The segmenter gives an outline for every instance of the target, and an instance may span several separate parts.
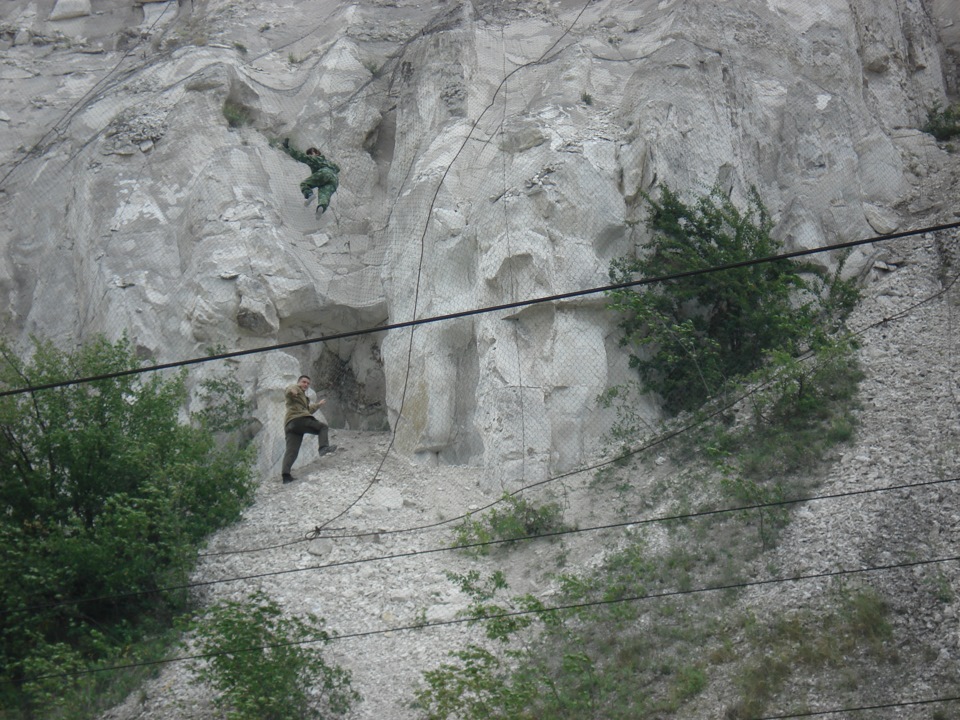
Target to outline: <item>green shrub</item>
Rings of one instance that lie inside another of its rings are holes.
[[[252,120],[249,110],[244,106],[234,101],[228,99],[224,102],[222,110],[224,116],[231,128],[240,128],[251,124]]]
[[[525,595],[514,598],[505,606],[494,602],[496,595],[508,587],[503,573],[498,570],[493,572],[487,580],[482,580],[479,572],[474,569],[465,574],[447,572],[447,577],[458,586],[460,590],[471,598],[470,606],[462,613],[475,622],[483,620],[484,630],[488,638],[504,642],[517,632],[531,626],[538,616],[546,625],[553,625],[557,618],[550,613],[542,614],[544,607],[541,602],[531,595]],[[522,610],[533,614],[514,614],[518,610]]]
[[[208,609],[192,624],[199,653],[208,656],[204,662],[194,664],[196,683],[207,683],[218,692],[216,705],[227,710],[227,716],[233,720],[304,720],[346,715],[360,696],[351,686],[351,672],[336,665],[327,664],[316,644],[328,644],[331,636],[321,628],[323,621],[309,613],[302,617],[285,617],[275,601],[258,591],[243,601],[224,601]]]
[[[446,720],[450,718],[488,719],[497,718],[513,718],[517,720],[534,717],[530,712],[531,705],[538,695],[538,685],[517,677],[511,671],[513,653],[507,653],[503,656],[475,644],[470,644],[465,649],[451,653],[454,662],[445,663],[423,674],[424,684],[416,692],[416,702],[426,720]]]
[[[542,674],[533,662],[533,656],[522,650],[509,649],[508,643],[519,633],[528,629],[539,619],[548,627],[556,627],[559,621],[554,613],[544,612],[544,605],[530,594],[514,598],[503,604],[497,601],[497,594],[508,588],[503,572],[497,570],[487,579],[482,579],[478,571],[473,570],[465,574],[447,573],[448,578],[470,597],[470,606],[461,614],[470,618],[472,623],[481,622],[487,638],[498,643],[492,650],[473,643],[461,650],[448,653],[453,660],[423,673],[424,683],[416,692],[416,704],[427,720],[498,718],[531,719],[544,716],[536,713],[536,699],[549,685],[549,677]]]
[[[776,618],[768,624],[754,626],[747,634],[747,644],[741,651],[744,661],[734,680],[740,696],[727,715],[731,720],[751,718],[766,714],[769,707],[794,673],[830,669],[822,676],[840,684],[842,689],[855,689],[858,675],[869,669],[855,665],[858,656],[864,651],[872,653],[878,659],[896,663],[896,653],[884,651],[883,644],[892,637],[892,629],[888,620],[889,605],[874,589],[866,587],[856,591],[844,591],[818,615],[803,611]]]
[[[184,374],[165,379],[158,372],[148,377],[137,374],[0,397],[0,489],[0,633],[0,703],[12,717],[31,714],[65,699],[68,689],[90,685],[84,680],[52,677],[36,683],[38,676],[96,666],[127,655],[144,636],[161,633],[183,606],[182,594],[152,592],[161,587],[185,582],[197,545],[212,531],[235,520],[252,496],[252,451],[213,437],[230,420],[229,413],[209,417],[204,423],[180,421],[187,398]],[[112,344],[101,337],[70,353],[36,340],[30,360],[21,360],[7,347],[0,344],[0,388],[10,389],[133,370],[140,364],[128,340]],[[230,380],[209,388],[213,402],[231,385]],[[245,409],[241,400],[232,410],[241,415]]]
[[[556,532],[563,529],[562,510],[559,504],[553,502],[538,506],[519,496],[505,494],[501,500],[502,507],[495,507],[479,519],[475,520],[469,515],[456,529],[455,547],[502,540],[506,541]],[[484,555],[488,552],[488,547],[466,548],[469,551]]]
[[[842,337],[819,345],[817,353],[801,360],[782,353],[773,353],[765,366],[744,379],[741,390],[746,396],[740,422],[717,423],[704,433],[707,454],[722,473],[721,490],[738,504],[748,506],[780,503],[803,496],[814,481],[811,470],[823,462],[832,447],[851,439],[856,425],[856,392],[863,375],[852,343]],[[744,516],[756,518],[762,547],[766,549],[774,544],[781,528],[789,522],[789,505],[753,509]]]
[[[768,485],[757,481],[734,475],[733,477],[726,477],[721,482],[722,489],[739,503],[745,506],[766,505],[773,505],[773,507],[759,507],[749,512],[758,518],[758,531],[762,546],[766,549],[774,544],[778,532],[788,522],[788,508],[776,505],[786,500],[783,486],[779,483]]]
[[[892,637],[892,627],[888,619],[890,608],[889,603],[873,588],[867,587],[856,591],[848,591],[843,597],[842,619],[852,645],[865,643],[873,652],[881,652],[883,643]]]
[[[695,409],[726,387],[732,380],[760,368],[772,350],[794,355],[815,342],[827,329],[835,327],[857,297],[851,285],[834,276],[827,279],[816,267],[783,260],[697,274],[648,285],[611,291],[609,307],[620,314],[621,344],[632,349],[630,364],[638,369],[646,391],[658,394],[669,413]],[[773,224],[756,190],[751,192],[747,211],[741,211],[718,187],[689,205],[665,186],[658,201],[644,194],[650,207],[646,223],[654,237],[639,257],[622,257],[612,262],[609,275],[614,283],[681,274],[773,256],[781,252],[780,243],[770,236]]]
[[[938,103],[927,111],[927,120],[921,130],[932,135],[939,141],[946,141],[960,135],[960,103],[957,103],[943,110]]]
[[[638,542],[605,559],[605,567],[586,577],[562,576],[561,591],[553,603],[583,603],[583,607],[560,612],[547,610],[538,599],[527,594],[504,601],[496,597],[507,585],[500,570],[483,582],[478,572],[449,576],[472,600],[465,615],[482,622],[487,638],[496,642],[489,648],[474,643],[463,651],[451,653],[450,661],[424,674],[425,685],[417,692],[418,706],[428,720],[477,720],[495,718],[578,720],[589,716],[616,720],[666,716],[703,691],[709,682],[706,668],[676,659],[678,645],[702,655],[709,615],[692,613],[678,604],[659,604],[660,615],[652,622],[637,622],[642,610],[634,603],[606,604],[628,596],[645,594],[647,585],[670,586],[688,572],[689,559],[675,555],[660,564]]]

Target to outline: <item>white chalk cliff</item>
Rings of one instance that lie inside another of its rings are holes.
[[[396,430],[396,448],[423,463],[482,465],[486,484],[499,487],[576,467],[595,449],[610,420],[596,405],[597,394],[629,373],[602,295],[587,295],[371,335],[354,332],[606,285],[608,263],[644,241],[642,192],[663,185],[697,193],[718,182],[737,198],[756,185],[788,250],[900,231],[939,217],[924,181],[931,158],[943,152],[921,127],[928,108],[956,94],[960,75],[960,6],[952,0],[744,0],[718,3],[695,0],[376,1],[306,0],[258,3],[248,0],[7,0],[0,25],[0,331],[20,344],[32,333],[70,344],[96,333],[127,334],[151,363],[344,334],[349,337],[244,356],[234,362],[254,401],[263,471],[274,471],[281,447],[279,389],[306,371],[329,399],[325,412],[334,428]],[[268,142],[284,136],[298,146],[317,145],[342,167],[341,186],[324,217],[304,207],[296,185],[308,173]],[[849,273],[869,268],[867,249],[849,260]],[[196,366],[191,380],[217,369]]]

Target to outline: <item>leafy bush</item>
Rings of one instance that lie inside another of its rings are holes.
[[[740,421],[718,423],[706,430],[706,452],[723,474],[721,490],[740,505],[771,504],[801,497],[813,480],[809,471],[827,458],[831,447],[851,439],[856,423],[856,392],[863,374],[856,356],[854,344],[845,338],[836,338],[820,345],[816,354],[801,360],[782,353],[773,353],[769,363],[743,380],[746,408]],[[756,508],[751,514],[759,520],[759,533],[764,549],[774,543],[779,529],[789,521],[789,507]]]
[[[892,637],[892,628],[888,619],[891,610],[886,600],[872,588],[865,587],[855,591],[841,590],[841,594],[817,614],[806,611],[793,612],[764,624],[752,623],[748,630],[746,647],[742,651],[744,662],[733,679],[740,698],[728,709],[727,716],[733,720],[746,720],[766,714],[769,707],[795,673],[820,669],[830,669],[824,675],[833,682],[844,681],[843,674],[868,673],[869,667],[858,667],[858,656],[868,652],[876,660],[897,663],[896,651],[883,647]]]
[[[202,425],[179,420],[188,395],[183,374],[167,379],[136,374],[0,397],[0,498],[0,630],[0,703],[13,718],[18,707],[27,715],[63,697],[69,683],[62,677],[32,682],[41,675],[53,675],[102,664],[125,653],[146,634],[162,632],[184,601],[176,595],[152,592],[161,587],[184,582],[197,544],[211,531],[236,519],[252,496],[252,454],[230,443],[218,444],[213,437],[226,415],[209,415]],[[21,360],[7,347],[0,344],[0,388],[36,387],[76,378],[112,374],[137,368],[140,364],[128,340],[112,344],[101,337],[70,353],[36,340],[30,360]],[[231,384],[210,387],[212,401]],[[234,406],[234,413],[243,413],[243,403]]]
[[[237,102],[228,99],[224,102],[222,110],[225,119],[226,119],[230,128],[240,128],[251,124],[252,120],[249,109]]]
[[[511,672],[511,659],[520,655],[515,652],[506,652],[505,657],[475,644],[469,644],[465,649],[450,653],[455,662],[445,663],[424,673],[424,685],[416,691],[417,704],[424,712],[423,717],[427,720],[446,720],[450,718],[513,718],[517,720],[533,718],[531,708],[541,689],[538,684]]]
[[[938,140],[945,141],[960,135],[960,102],[942,110],[940,105],[936,104],[928,110],[926,124],[922,127],[923,131],[932,135]]]
[[[548,503],[538,507],[522,497],[506,494],[501,499],[502,507],[495,507],[480,519],[474,520],[470,515],[456,528],[456,546],[463,546],[502,540],[510,540],[547,534],[561,530],[565,527],[562,518],[562,510],[558,503]],[[467,548],[481,555],[487,554],[488,547]]]
[[[736,267],[725,271],[694,274],[649,285],[610,291],[610,307],[620,313],[621,345],[635,349],[629,361],[639,370],[645,390],[659,395],[670,413],[696,409],[735,379],[760,368],[772,350],[794,355],[813,344],[840,321],[857,297],[852,285],[836,276],[827,278],[814,266],[784,260]],[[778,254],[782,247],[770,234],[773,224],[756,190],[751,192],[747,211],[740,211],[718,187],[690,205],[665,186],[658,201],[644,194],[650,208],[646,223],[654,238],[640,257],[622,257],[611,263],[610,276],[613,283],[624,283],[639,278],[658,278],[746,262]]]
[[[201,654],[209,656],[205,663],[196,663],[197,683],[208,683],[219,692],[217,705],[226,709],[230,720],[298,720],[346,715],[353,703],[360,700],[359,694],[352,689],[350,672],[336,665],[327,665],[315,643],[329,644],[330,636],[322,628],[322,621],[310,613],[303,617],[285,617],[276,602],[258,591],[242,602],[224,601],[207,610],[193,625],[197,647]]]
[[[543,678],[536,670],[517,672],[518,666],[522,667],[532,659],[526,651],[506,648],[512,637],[531,627],[538,618],[548,626],[555,626],[558,621],[555,614],[542,612],[545,608],[539,600],[529,595],[513,598],[505,604],[496,600],[498,593],[508,588],[504,574],[498,570],[484,581],[476,570],[464,574],[448,573],[447,577],[472,599],[464,614],[473,622],[482,622],[487,638],[498,643],[493,651],[472,642],[461,650],[448,653],[453,660],[423,673],[424,683],[415,693],[417,704],[427,720],[446,720],[450,718],[493,718],[498,717],[522,719],[539,717],[534,709],[536,700],[544,689]]]
[[[535,619],[534,614],[547,625],[555,624],[556,616],[550,613],[540,614],[544,609],[543,604],[533,596],[527,595],[513,598],[507,607],[493,601],[498,593],[508,587],[504,574],[497,569],[487,580],[482,580],[479,571],[473,570],[465,574],[447,573],[447,577],[458,586],[460,590],[471,598],[470,605],[464,613],[473,622],[484,620],[484,630],[488,638],[505,643],[512,635],[531,626]],[[519,610],[532,614],[514,614]]]
[[[856,393],[863,374],[855,353],[855,346],[846,339],[838,338],[820,345],[816,354],[805,360],[799,360],[782,353],[773,353],[769,364],[747,378],[745,383],[757,389],[749,398],[750,420],[737,427],[719,430],[717,444],[736,454],[739,471],[753,479],[785,476],[804,467],[810,467],[822,458],[830,447],[850,439],[855,423]]]
[[[642,624],[637,623],[638,608],[632,603],[607,605],[618,598],[645,592],[643,585],[665,581],[677,571],[659,565],[635,545],[613,559],[616,566],[587,578],[562,577],[562,591],[555,603],[584,602],[583,607],[561,612],[546,609],[537,598],[527,595],[497,602],[496,593],[508,589],[502,573],[497,571],[484,583],[476,572],[450,576],[472,599],[466,615],[483,623],[487,638],[497,642],[490,648],[474,643],[449,655],[451,660],[423,674],[424,683],[416,693],[418,706],[427,720],[485,720],[496,718],[576,720],[593,717],[614,720],[643,717],[664,717],[704,690],[708,683],[707,671],[694,663],[684,664],[674,661],[675,648],[665,652],[664,645],[676,641],[677,626],[694,629],[682,643],[692,645],[696,654],[703,653],[702,626],[708,617],[690,615]]]

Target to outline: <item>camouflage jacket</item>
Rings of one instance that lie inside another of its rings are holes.
[[[307,164],[310,168],[312,173],[316,173],[324,169],[329,169],[339,174],[341,168],[335,163],[329,160],[324,155],[308,155],[295,149],[291,146],[281,148],[294,159],[300,162]]]

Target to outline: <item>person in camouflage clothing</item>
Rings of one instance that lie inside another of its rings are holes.
[[[328,207],[333,193],[338,189],[340,167],[326,158],[316,147],[309,147],[305,152],[301,152],[291,146],[288,138],[283,140],[282,147],[284,151],[294,159],[308,165],[311,170],[311,175],[299,185],[308,206],[311,202],[314,188],[317,192],[317,212],[322,214]]]

